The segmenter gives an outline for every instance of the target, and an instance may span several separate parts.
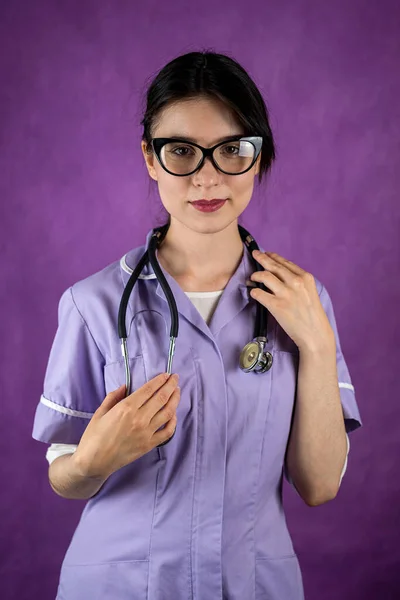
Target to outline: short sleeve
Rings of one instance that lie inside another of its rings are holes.
[[[37,406],[34,418],[32,437],[37,440],[48,443],[78,444],[81,437],[95,411],[106,396],[104,381],[104,359],[86,323],[74,301],[72,286],[62,294],[58,308],[58,327],[51,348],[44,379],[43,392]]]
[[[349,433],[362,426],[362,423],[355,395],[355,389],[352,383],[351,377],[344,357],[342,352],[334,311],[331,299],[326,288],[322,285],[320,296],[321,303],[326,313],[335,336],[336,344],[336,357],[338,378],[338,382],[342,407],[345,424],[346,432]]]

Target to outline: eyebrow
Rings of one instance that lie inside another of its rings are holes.
[[[189,143],[199,143],[196,139],[192,138],[182,135],[174,135],[176,134],[168,136],[162,136],[169,139],[176,140],[180,140]],[[214,144],[210,145],[213,146],[222,142],[232,139],[232,138],[243,137],[246,135],[242,133],[235,133],[237,134],[232,134],[228,136],[225,136],[216,140]]]

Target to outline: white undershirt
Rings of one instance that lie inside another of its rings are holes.
[[[209,324],[223,290],[218,291],[202,292],[185,292],[205,321]],[[46,458],[50,465],[57,457],[58,457],[64,454],[75,452],[77,445],[69,444],[63,444],[53,443],[48,448],[46,454]],[[347,457],[342,471],[341,478],[342,479],[347,467]],[[347,455],[349,451],[349,439],[347,435]]]

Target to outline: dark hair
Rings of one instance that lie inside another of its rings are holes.
[[[152,150],[150,143],[152,137],[151,133],[163,108],[173,102],[201,96],[216,97],[232,109],[243,127],[245,136],[258,135],[263,137],[263,142],[260,161],[259,179],[260,183],[263,176],[269,169],[275,157],[275,147],[272,133],[270,128],[267,108],[259,90],[244,68],[237,62],[228,56],[210,51],[203,52],[192,52],[179,56],[168,63],[162,68],[151,83],[147,92],[145,113],[141,123],[143,130],[142,140],[146,142],[148,153]]]

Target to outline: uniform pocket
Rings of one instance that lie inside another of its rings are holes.
[[[295,554],[284,557],[276,558],[256,558],[256,591],[255,600],[304,600],[304,594],[302,578],[297,556]]]
[[[88,565],[62,565],[56,600],[124,600],[128,598],[146,600],[147,594],[149,561],[130,561]]]
[[[125,383],[125,364],[122,358],[119,360],[105,365],[104,370],[104,375],[105,389],[107,394],[116,389]],[[145,384],[147,382],[144,363],[142,354],[129,358],[129,363],[131,378],[131,393]]]

